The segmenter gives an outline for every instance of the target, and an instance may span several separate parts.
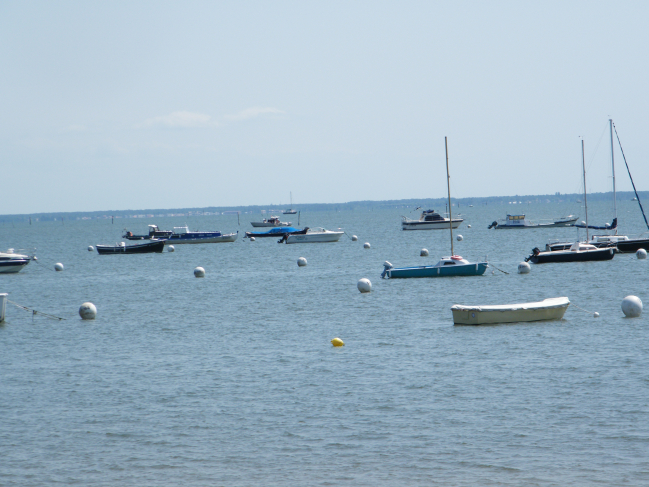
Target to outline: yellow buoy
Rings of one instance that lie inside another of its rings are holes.
[[[344,342],[339,338],[335,338],[331,340],[332,345],[335,347],[339,347],[344,346]]]

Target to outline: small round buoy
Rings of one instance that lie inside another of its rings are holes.
[[[79,309],[79,313],[80,317],[84,320],[90,320],[95,319],[97,312],[96,306],[92,303],[86,302],[81,305]]]
[[[358,239],[359,238],[355,235],[351,235],[353,236],[351,237],[352,241],[357,241]]]
[[[56,263],[54,267],[55,270],[58,271],[63,271],[64,269],[64,267],[62,263]]]
[[[93,246],[89,246],[87,250],[92,252],[93,250],[94,252],[94,248]]]
[[[252,242],[253,242],[255,241],[255,237],[250,237],[250,239],[248,239]]]
[[[598,312],[595,312],[593,316],[596,318],[598,318],[600,316]]]
[[[457,235],[457,238],[456,236],[457,241],[461,241],[463,240],[463,236],[461,235]]]
[[[531,269],[531,267],[529,263],[525,262],[521,262],[518,266],[518,273],[521,274],[525,274],[530,273]]]
[[[420,256],[425,257],[425,256],[429,256],[429,251],[427,249],[423,248],[420,252]]]
[[[471,225],[467,225],[467,228],[471,228]]]
[[[175,247],[172,245],[167,246],[168,252],[173,252],[175,251]]]
[[[364,246],[365,249],[370,249],[370,244],[369,242],[365,242],[363,246]]]
[[[647,257],[647,252],[645,249],[641,248],[636,251],[636,255],[637,259],[646,259]]]
[[[371,292],[372,286],[370,280],[366,278],[363,278],[358,281],[357,286],[358,290],[362,293],[367,293]]]
[[[622,310],[626,317],[639,317],[641,314],[643,306],[641,300],[635,296],[631,295],[624,298],[621,305]]]
[[[205,269],[201,267],[197,267],[194,269],[194,273],[195,277],[200,278],[206,277],[205,276]]]
[[[337,338],[332,339],[331,342],[334,347],[339,347],[344,346],[344,342],[339,338],[335,337]]]
[[[307,259],[303,257],[300,257],[297,261],[298,266],[300,267],[307,266]]]

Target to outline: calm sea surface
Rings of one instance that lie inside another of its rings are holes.
[[[0,486],[82,485],[87,486],[210,486],[425,485],[484,486],[649,485],[649,309],[642,318],[624,319],[619,303],[632,293],[649,305],[648,262],[620,253],[610,262],[539,265],[528,275],[516,274],[517,263],[552,237],[575,239],[576,229],[487,231],[488,224],[510,211],[525,211],[530,219],[563,216],[563,208],[547,204],[460,207],[465,220],[458,231],[465,239],[454,244],[456,252],[471,260],[485,257],[507,275],[491,267],[483,277],[381,281],[382,263],[387,259],[396,266],[434,263],[451,249],[448,231],[401,232],[399,217],[406,209],[301,213],[301,225],[341,228],[360,237],[329,244],[278,245],[275,238],[221,244],[177,245],[174,254],[100,256],[86,246],[120,241],[123,226],[139,234],[152,222],[165,229],[187,223],[194,230],[249,231],[251,215],[233,216],[53,222],[28,224],[0,224],[0,249],[37,247],[38,260],[16,275],[0,275],[0,290],[16,303],[65,318],[56,322],[8,304],[6,323],[0,326]],[[452,326],[452,304],[505,304],[567,295],[573,304],[600,315],[599,319],[571,305],[562,321],[476,327]],[[644,228],[636,203],[626,201],[619,210],[622,231],[637,234]],[[588,209],[591,222],[612,221],[611,205],[595,204]],[[97,320],[81,321],[77,309],[86,300],[98,306]],[[373,292],[362,296],[355,285],[363,276],[372,280]],[[196,265],[206,268],[204,280],[192,276]],[[330,339],[342,337],[346,347],[332,348]],[[51,270],[56,261],[65,264],[64,273]],[[299,269],[296,260],[306,256],[309,266]],[[430,249],[430,258],[418,257],[423,247]]]

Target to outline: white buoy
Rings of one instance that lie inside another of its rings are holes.
[[[364,246],[365,249],[370,249],[370,244],[369,242],[365,242],[363,246]]]
[[[55,270],[60,272],[64,270],[64,267],[62,263],[56,263],[54,267]]]
[[[358,239],[359,238],[355,235],[351,235],[353,236],[351,237],[352,241],[357,241]]]
[[[423,248],[420,252],[420,256],[424,257],[429,256],[429,251],[427,249]]]
[[[596,318],[600,316],[598,312],[594,312],[594,315],[592,315]]]
[[[303,257],[300,257],[297,261],[298,266],[300,267],[307,266],[307,259]]]
[[[458,240],[456,241],[461,241],[463,240],[463,236],[460,234],[461,235],[457,235],[456,239]]]
[[[94,252],[94,248],[93,246],[89,246],[87,250],[92,252],[93,250]]]
[[[358,290],[362,293],[367,293],[371,292],[372,286],[370,280],[366,278],[363,278],[358,281],[357,286]]]
[[[645,249],[641,248],[636,251],[636,255],[637,259],[646,259],[647,257],[647,252]]]
[[[250,239],[248,239],[252,242],[253,242],[255,241],[255,237],[250,237]]]
[[[471,228],[471,225],[467,225],[467,228]]]
[[[531,267],[529,263],[527,262],[520,262],[518,266],[518,273],[521,274],[525,274],[530,273],[531,269]]]
[[[92,302],[86,302],[81,305],[79,309],[79,313],[80,317],[84,320],[90,320],[95,319],[97,312],[97,308]]]
[[[175,247],[173,245],[169,245],[167,246],[168,252],[173,252],[175,251]]]
[[[205,269],[201,267],[197,267],[194,269],[194,273],[195,277],[200,278],[206,277],[205,276]]]
[[[635,296],[631,295],[624,298],[621,305],[622,310],[626,317],[638,317],[641,315],[643,306],[641,300]]]

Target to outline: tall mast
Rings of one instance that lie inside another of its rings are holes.
[[[581,142],[582,148],[582,165],[583,171],[584,193],[585,210],[586,220],[586,243],[588,243],[589,237],[588,228],[588,224],[587,201],[586,178],[585,164],[584,147],[584,143],[583,138]]]
[[[615,173],[614,156],[613,133],[613,128],[612,119],[609,119],[610,130],[611,148],[611,156],[612,172],[613,184],[614,206],[614,217],[617,218],[616,199],[616,186]],[[616,226],[615,233],[617,236],[618,231]]]
[[[447,137],[445,137],[446,162],[447,180],[448,199],[449,221],[450,234],[451,244],[451,255],[454,255],[453,243],[452,224],[452,212],[451,208],[450,187],[450,179],[448,163],[448,152]]]

